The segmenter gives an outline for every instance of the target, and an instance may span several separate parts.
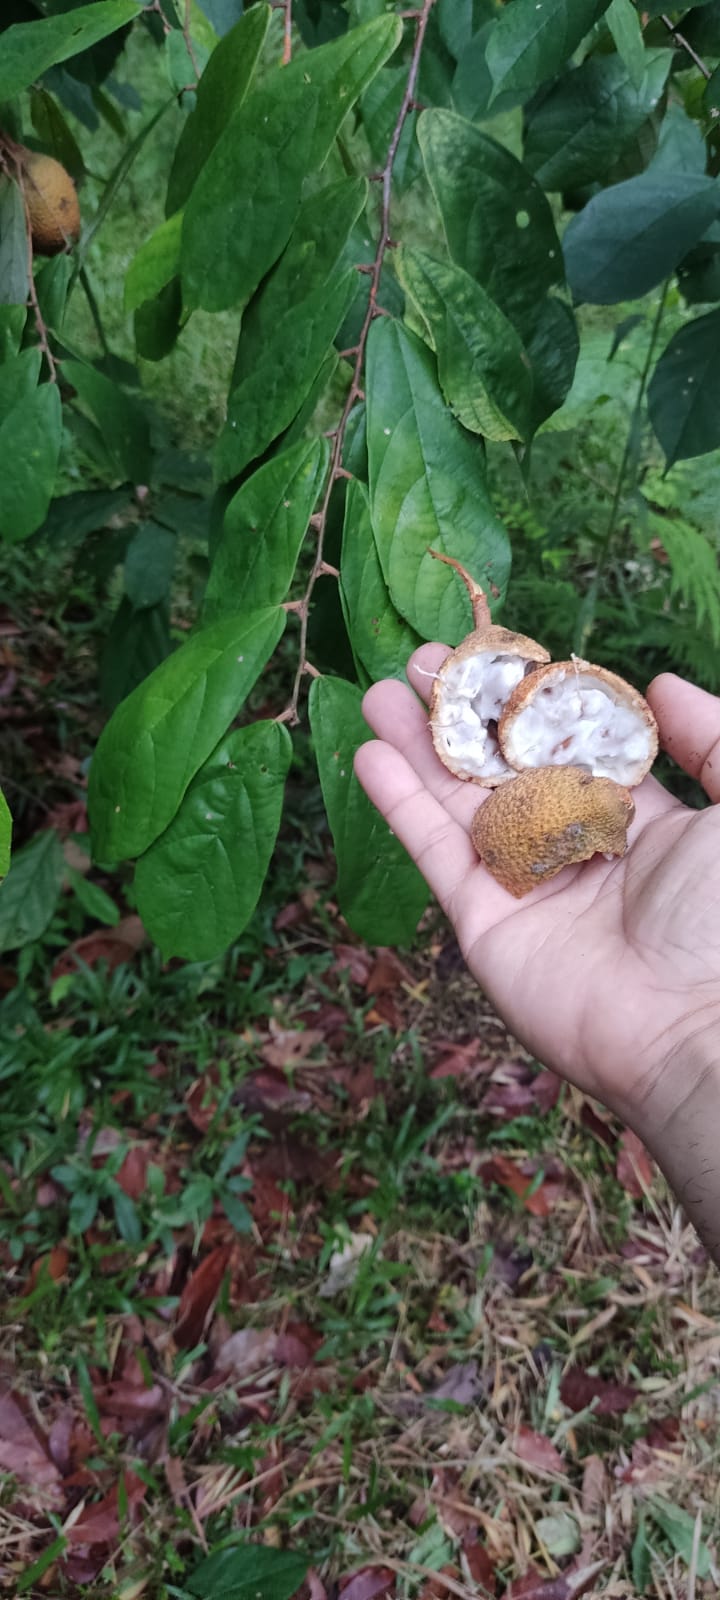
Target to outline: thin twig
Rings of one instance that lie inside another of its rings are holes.
[[[292,55],[292,0],[283,0],[284,22],[284,38],[282,60],[282,65],[287,65],[291,61]]]
[[[390,215],[393,169],[402,132],[413,103],[426,27],[434,0],[424,0],[422,8],[413,15],[418,22],[404,94],[390,141],[382,174],[382,200],[379,238],[373,263],[357,268],[371,276],[367,307],[357,344],[352,377],[332,446],[328,477],[320,510],[312,520],[318,532],[314,562],[300,607],[299,660],[289,704],[278,720],[295,725],[298,721],[298,704],[302,680],[309,670],[306,653],[310,605],[316,582],[326,568],[323,553],[329,507],[333,489],[338,479],[351,477],[341,462],[349,416],[362,391],[361,380],[369,331],[375,317],[383,313],[377,301],[381,275],[387,250],[390,245]]]
[[[678,46],[684,50],[705,78],[709,80],[713,74],[705,62],[695,51],[691,44],[673,23],[670,17],[666,14],[661,14],[661,20],[663,24],[677,42]]]
[[[194,51],[191,34],[191,0],[185,0],[184,11],[183,34],[188,55],[190,59],[195,75],[196,85],[201,75],[199,66]]]

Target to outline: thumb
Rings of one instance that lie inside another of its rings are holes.
[[[658,722],[661,746],[684,771],[699,781],[712,801],[720,803],[720,698],[673,674],[665,673],[653,680],[647,692],[647,699]]]

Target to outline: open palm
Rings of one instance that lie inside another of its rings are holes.
[[[636,809],[627,856],[610,863],[601,858],[566,870],[523,900],[515,900],[495,882],[479,861],[469,837],[470,820],[485,794],[478,786],[453,779],[434,753],[423,705],[405,685],[391,679],[375,685],[366,696],[363,712],[377,739],[359,750],[355,769],[368,794],[415,859],[454,926],[467,963],[515,1034],[541,1059],[634,1124],[662,1082],[663,1115],[689,1090],[685,1072],[667,1089],[676,1054],[720,1024],[720,809],[692,810],[673,798],[651,777],[634,792]],[[680,679],[665,674],[650,687],[649,696],[659,723],[662,744],[687,771],[700,778],[711,798],[720,798],[720,701]],[[426,645],[414,654],[408,668],[409,681],[426,700],[433,674],[448,653],[444,645]]]

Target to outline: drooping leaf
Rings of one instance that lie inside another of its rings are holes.
[[[126,312],[132,312],[145,302],[155,297],[176,275],[179,268],[182,213],[178,211],[158,226],[136,253],[126,274],[124,299]]]
[[[551,294],[538,304],[534,324],[526,335],[525,350],[533,373],[533,390],[531,420],[531,433],[535,432],[564,402],[572,386],[580,345],[577,325],[571,307]]]
[[[190,782],[230,724],[282,634],[286,615],[277,608],[219,622],[194,634],[123,701],[103,731],[94,754],[89,781],[89,807],[95,854],[99,860],[110,861],[141,855],[168,826]]]
[[[678,103],[671,103],[667,107],[660,126],[657,149],[648,169],[653,172],[685,172],[704,175],[707,162],[707,147],[700,127]]]
[[[480,442],[469,438],[447,410],[437,380],[433,358],[422,343],[398,323],[385,317],[375,320],[368,341],[367,384],[367,420],[371,514],[380,563],[392,599],[399,612],[421,636],[457,644],[469,628],[469,606],[450,568],[430,557],[429,546],[459,558],[491,594],[500,594],[508,580],[510,556],[507,534],[494,513],[486,487],[484,451]]]
[[[136,484],[147,484],[151,473],[152,453],[147,413],[142,404],[98,370],[79,361],[72,360],[63,362],[63,373],[97,423],[106,446],[115,460],[120,474]]]
[[[28,248],[25,215],[21,192],[18,184],[4,176],[0,176],[0,305],[24,307],[28,294]]]
[[[167,598],[171,586],[178,540],[172,531],[149,519],[140,525],[127,547],[124,568],[124,581],[126,597],[135,608],[153,606]]]
[[[59,15],[13,25],[2,34],[2,52],[0,58],[0,102],[11,99],[38,79],[52,66],[87,49],[137,16],[141,8],[136,0],[99,0],[95,2]]]
[[[33,348],[24,350],[14,357],[9,358],[0,368],[0,424],[20,401],[28,400],[37,388],[40,373],[42,357],[39,349]]]
[[[362,98],[362,121],[373,159],[382,169],[397,120],[407,83],[407,66],[386,66],[370,83]],[[415,136],[417,113],[411,110],[404,123],[393,165],[393,182],[401,190],[408,187],[418,176],[422,169],[422,163]]]
[[[643,34],[638,12],[631,0],[612,0],[605,13],[605,19],[612,35],[619,56],[627,68],[632,83],[639,88],[642,82],[645,70],[645,54]]]
[[[525,338],[525,327],[533,324],[539,300],[564,279],[562,253],[548,199],[532,175],[509,151],[465,119],[444,110],[424,111],[418,122],[418,136],[426,170],[442,219],[451,258],[481,284]]]
[[[310,442],[303,440],[269,461],[242,485],[230,502],[224,516],[222,536],[214,556],[204,600],[204,620],[209,621],[270,605],[278,605],[286,598],[309,521],[325,476],[329,451],[328,441],[317,439]]]
[[[64,867],[64,857],[57,834],[51,828],[35,836],[29,843],[13,854],[9,870],[0,887],[0,952],[21,947],[41,937],[52,917],[59,899]]]
[[[357,274],[351,269],[333,277],[307,294],[300,304],[291,302],[271,333],[254,368],[229,394],[227,420],[214,452],[214,466],[218,481],[223,482],[237,475],[263,452],[294,419],[312,387],[356,294]]]
[[[114,927],[118,925],[120,918],[119,908],[106,892],[93,882],[74,869],[68,868],[68,880],[79,902],[88,915],[106,926]]]
[[[556,73],[607,9],[610,0],[512,0],[501,13],[489,34],[486,57],[496,96],[501,92],[511,90],[520,95],[527,95]]]
[[[595,56],[564,76],[527,113],[524,148],[524,161],[545,190],[558,190],[591,183],[605,175],[652,112],[661,96],[671,63],[671,53],[666,48],[646,53],[645,72],[636,86],[626,65],[618,56]]]
[[[307,172],[323,167],[342,120],[364,88],[395,48],[402,32],[399,18],[386,16],[366,24],[268,74],[260,86],[250,92],[225,129],[204,166],[203,177],[190,196],[184,218],[181,256],[184,293],[188,305],[215,311],[247,304],[259,283],[281,253],[291,233]]]
[[[0,425],[0,536],[12,543],[26,538],[41,526],[47,514],[55,483],[62,435],[62,419],[60,398],[56,383],[44,383],[27,395],[6,416]]]
[[[44,262],[35,273],[35,283],[39,308],[46,327],[59,336],[62,332],[68,294],[73,273],[73,263],[70,256],[64,253]]]
[[[428,899],[428,892],[420,874],[386,824],[364,794],[353,770],[354,754],[370,733],[361,714],[361,692],[353,685],[339,678],[323,677],[312,681],[309,704],[310,721],[323,794],[334,843],[338,874],[336,893],[342,912],[357,935],[375,944],[410,943]]]
[[[275,843],[281,817],[285,781],[292,753],[291,741],[286,729],[273,721],[261,721],[229,734],[197,773],[169,827],[137,864],[135,883],[142,922],[167,959],[174,956],[192,960],[207,960],[221,954],[246,926],[257,904]]]
[[[636,299],[660,283],[677,265],[720,213],[720,188],[714,179],[690,173],[648,172],[604,190],[593,197],[581,213],[572,219],[562,240],[568,281],[576,299],[595,304],[610,304],[625,299]]]
[[[665,453],[668,468],[677,460],[705,454],[720,445],[720,309],[689,322],[672,337],[654,368],[648,391],[648,407],[651,423]]]
[[[18,353],[27,317],[27,310],[25,304],[3,304],[0,295],[0,363],[4,362],[10,356]]]
[[[214,1552],[197,1566],[184,1583],[191,1594],[200,1596],[202,1600],[248,1600],[291,1600],[303,1581],[309,1566],[309,1559],[298,1553],[246,1542],[242,1542]]]
[[[199,80],[195,105],[182,129],[169,175],[166,212],[168,216],[184,206],[205,163],[232,116],[242,103],[250,87],[261,50],[266,37],[271,13],[268,5],[256,4],[246,11],[215,47]]]
[[[0,788],[0,880],[6,876],[10,865],[12,829],[12,815],[2,790]]]
[[[134,328],[136,348],[139,355],[148,360],[160,361],[173,349],[181,331],[183,310],[181,279],[176,275],[158,293],[153,299],[143,302],[136,310],[134,316]]]
[[[136,610],[124,596],[113,619],[101,652],[99,676],[100,701],[104,709],[111,712],[168,657],[172,654],[173,646],[170,631],[169,607],[166,602]]]
[[[466,428],[496,440],[529,438],[533,383],[531,369],[520,338],[504,314],[471,275],[450,262],[436,260],[425,252],[405,245],[396,254],[397,271],[407,294],[412,298],[428,330],[430,344],[436,353],[441,386],[449,407]]]
[[[31,114],[33,127],[42,145],[52,156],[63,164],[74,179],[82,178],[85,170],[82,153],[55,97],[41,86],[31,90]]]
[[[382,572],[373,535],[368,492],[364,484],[354,480],[348,484],[345,508],[340,574],[341,597],[348,633],[357,656],[373,681],[385,677],[405,678],[408,658],[421,642],[420,637],[398,613],[392,603]]]

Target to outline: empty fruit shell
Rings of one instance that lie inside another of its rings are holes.
[[[498,723],[508,699],[527,674],[549,660],[549,653],[534,640],[492,623],[487,601],[483,591],[457,562],[433,552],[439,559],[454,567],[465,583],[471,598],[475,629],[446,659],[435,676],[429,707],[430,728],[435,750],[443,764],[458,778],[494,787],[514,776],[514,772],[500,752],[497,733]]]
[[[516,771],[561,764],[583,766],[595,776],[609,778],[621,785],[634,788],[648,774],[658,752],[658,730],[651,709],[639,692],[613,672],[577,659],[542,666],[514,689],[503,712],[498,732],[500,750],[506,762]]]
[[[608,778],[596,778],[581,768],[570,766],[552,766],[527,770],[489,796],[475,814],[471,828],[472,841],[487,870],[511,894],[519,899],[556,875],[566,866],[588,860],[597,853],[621,857],[627,850],[627,828],[634,815],[634,803],[628,790]]]

